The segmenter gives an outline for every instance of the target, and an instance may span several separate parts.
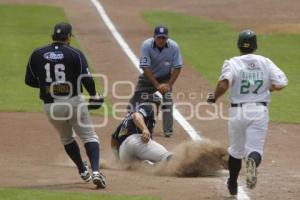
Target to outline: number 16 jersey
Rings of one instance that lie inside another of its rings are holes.
[[[25,83],[33,87],[40,88],[40,98],[46,103],[53,103],[55,99],[62,97],[69,97],[76,96],[82,92],[81,82],[80,75],[84,75],[85,77],[90,75],[87,62],[85,57],[81,51],[70,46],[66,44],[58,42],[55,42],[51,44],[41,48],[35,49],[30,58],[28,63],[27,68],[25,79]],[[93,84],[91,84],[92,92],[90,93],[95,93]]]

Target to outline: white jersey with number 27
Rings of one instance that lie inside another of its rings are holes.
[[[225,61],[222,69],[222,73],[219,79],[220,80],[228,79],[230,86],[230,92],[229,99],[231,103],[235,103],[270,102],[270,90],[272,84],[278,87],[283,87],[287,85],[288,81],[286,76],[283,71],[276,66],[271,60],[265,57],[259,55],[251,54],[246,54],[248,55],[237,56]]]

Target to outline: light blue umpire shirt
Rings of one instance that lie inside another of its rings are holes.
[[[159,78],[164,77],[170,75],[173,69],[181,68],[183,64],[181,53],[178,44],[174,41],[168,38],[165,48],[163,48],[161,52],[156,46],[154,40],[154,38],[150,38],[146,40],[142,44],[141,48],[140,67],[140,68],[144,69],[145,68],[150,68],[155,78]]]

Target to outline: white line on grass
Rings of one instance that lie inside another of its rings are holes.
[[[135,54],[133,52],[129,46],[118,31],[117,30],[113,23],[110,19],[100,2],[97,0],[90,0],[93,4],[97,10],[102,19],[110,31],[125,53],[139,72],[142,73],[142,71],[139,67],[139,60]],[[181,114],[174,106],[173,114],[175,119],[187,133],[191,138],[193,140],[202,140],[202,138],[192,126]],[[237,197],[237,199],[242,200],[250,200],[246,193],[241,186],[240,188],[239,186],[239,193]],[[161,97],[161,94],[158,92],[155,93]]]

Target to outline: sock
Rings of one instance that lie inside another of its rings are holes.
[[[85,171],[86,170],[84,165],[83,164],[82,158],[80,152],[80,150],[76,141],[73,141],[73,142],[67,145],[64,145],[65,150],[69,157],[70,157],[77,167],[79,171],[79,173],[81,173]]]
[[[228,162],[228,167],[230,175],[229,181],[230,180],[232,182],[236,183],[238,178],[239,174],[242,164],[242,159],[237,159],[233,157],[230,154]]]
[[[85,144],[86,153],[90,161],[91,167],[93,172],[97,171],[98,173],[99,169],[99,144],[96,142],[89,142]]]
[[[261,156],[258,152],[251,152],[248,156],[248,158],[252,158],[255,162],[257,168],[259,165],[260,165],[262,157]]]

